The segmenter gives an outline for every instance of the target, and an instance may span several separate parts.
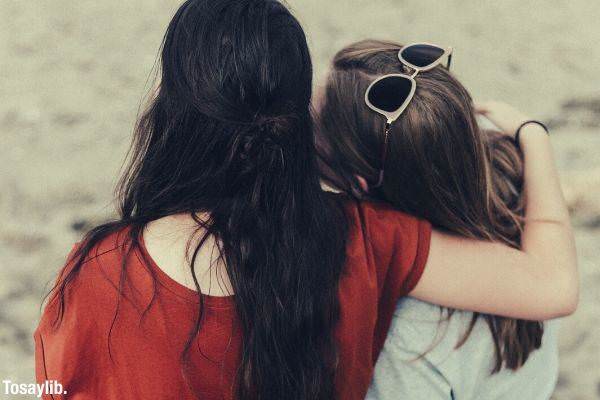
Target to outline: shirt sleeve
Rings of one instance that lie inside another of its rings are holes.
[[[392,262],[391,269],[388,273],[393,275],[397,271],[394,267],[395,264],[402,266],[406,261],[410,266],[405,276],[401,276],[402,280],[402,284],[400,290],[400,296],[408,295],[415,287],[423,274],[429,253],[432,229],[431,225],[428,221],[412,218],[411,223],[416,226],[411,228],[411,233],[406,233],[406,228],[402,229],[404,232],[404,257],[398,250],[402,251],[402,245],[395,247],[395,253]],[[402,259],[407,255],[411,255],[414,254],[414,258],[412,257],[408,260]]]
[[[375,205],[363,208],[363,219],[367,233],[366,237],[371,246],[372,258],[376,271],[379,294],[378,315],[376,329],[374,336],[374,361],[376,360],[385,340],[397,302],[400,298],[409,294],[418,283],[423,273],[428,258],[432,227],[429,222],[380,205]]]
[[[369,389],[366,399],[371,400],[389,400],[401,398],[413,399],[446,400],[454,398],[451,383],[437,365],[429,360],[427,356],[420,353],[410,352],[405,349],[394,335],[390,335],[386,343],[385,349],[379,358],[376,365],[373,382]],[[433,328],[437,328],[437,324],[432,324]]]
[[[92,354],[96,348],[96,337],[93,317],[94,311],[93,291],[89,288],[89,283],[82,280],[76,280],[67,286],[64,293],[66,307],[61,319],[57,319],[61,314],[59,298],[55,290],[50,294],[48,303],[45,307],[38,326],[33,335],[35,350],[35,372],[37,384],[43,384],[47,381],[54,381],[61,386],[66,393],[61,394],[57,392],[43,394],[42,399],[90,399],[86,393],[93,384],[95,374],[88,360],[93,358]],[[68,256],[67,263],[60,272],[57,283],[61,281],[73,266],[72,257],[76,248],[77,244]],[[53,392],[58,387],[53,387]]]
[[[392,209],[383,205],[371,205],[363,208],[362,217],[366,232],[366,238],[371,248],[372,258],[376,271],[380,297],[389,296],[398,298],[409,294],[418,283],[422,275],[428,258],[432,228],[429,222]]]

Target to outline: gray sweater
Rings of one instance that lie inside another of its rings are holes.
[[[450,399],[463,400],[513,399],[548,400],[554,389],[558,374],[557,321],[544,322],[544,334],[541,348],[533,352],[524,366],[516,371],[504,369],[494,375],[490,374],[495,358],[493,343],[487,322],[480,318],[468,339],[462,347],[455,349],[456,342],[462,337],[470,322],[473,313],[458,311],[451,318],[440,323],[440,307],[410,298],[404,298],[398,304],[386,342],[376,365],[374,378],[366,399],[395,400],[446,400]],[[428,352],[422,358],[414,360],[424,352]]]

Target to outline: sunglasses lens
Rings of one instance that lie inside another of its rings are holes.
[[[411,80],[407,78],[399,76],[390,76],[379,80],[372,85],[367,95],[369,102],[375,107],[386,112],[393,112],[399,109],[404,103],[410,94],[412,86]]]
[[[417,67],[422,68],[426,67],[436,62],[445,53],[444,49],[432,45],[424,44],[416,44],[403,48],[400,54],[405,61]]]

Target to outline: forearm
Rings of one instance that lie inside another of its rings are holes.
[[[504,103],[498,102],[488,102],[478,107],[487,117],[507,135],[514,138],[516,132],[520,127],[519,145],[523,153],[524,159],[524,194],[526,201],[525,224],[522,240],[523,251],[543,261],[542,264],[563,266],[560,272],[564,273],[570,276],[576,276],[576,256],[573,236],[570,225],[569,216],[560,185],[555,165],[551,144],[547,133],[540,125],[533,123],[522,125],[524,121],[530,120],[525,114]],[[548,267],[543,267],[539,273],[548,276]]]
[[[557,290],[572,293],[573,297],[577,297],[577,268],[575,244],[567,207],[562,192],[553,157],[552,148],[547,133],[539,125],[529,124],[522,128],[520,140],[520,144],[524,157],[524,192],[526,203],[525,223],[522,239],[522,250],[536,259],[539,270],[533,272],[541,279],[550,279],[557,284]]]
[[[548,135],[541,126],[534,124],[528,124],[522,128],[522,132],[520,136],[520,145],[524,158],[524,193],[526,200],[526,220],[549,220],[569,225],[569,213],[564,199],[555,165],[552,149]]]

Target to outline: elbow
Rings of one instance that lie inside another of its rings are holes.
[[[565,317],[574,313],[578,307],[579,299],[579,284],[578,279],[574,278],[569,279],[565,279],[556,292],[555,301],[555,312],[553,316],[554,318]]]
[[[568,316],[574,313],[578,307],[579,301],[579,288],[577,284],[575,288],[570,289],[570,293],[567,294],[563,300],[562,308],[559,316],[563,317]]]
[[[550,319],[566,317],[572,315],[576,311],[578,304],[578,299],[574,299],[567,302],[566,302],[558,307],[557,307],[556,311],[552,314]]]
[[[538,304],[543,305],[544,320],[569,316],[576,312],[579,301],[579,279],[576,253],[573,250],[573,254],[564,256],[559,259],[550,260],[534,257],[533,262],[529,265],[535,265],[535,269],[539,275],[537,275],[537,279],[540,284],[540,298],[538,298]]]

